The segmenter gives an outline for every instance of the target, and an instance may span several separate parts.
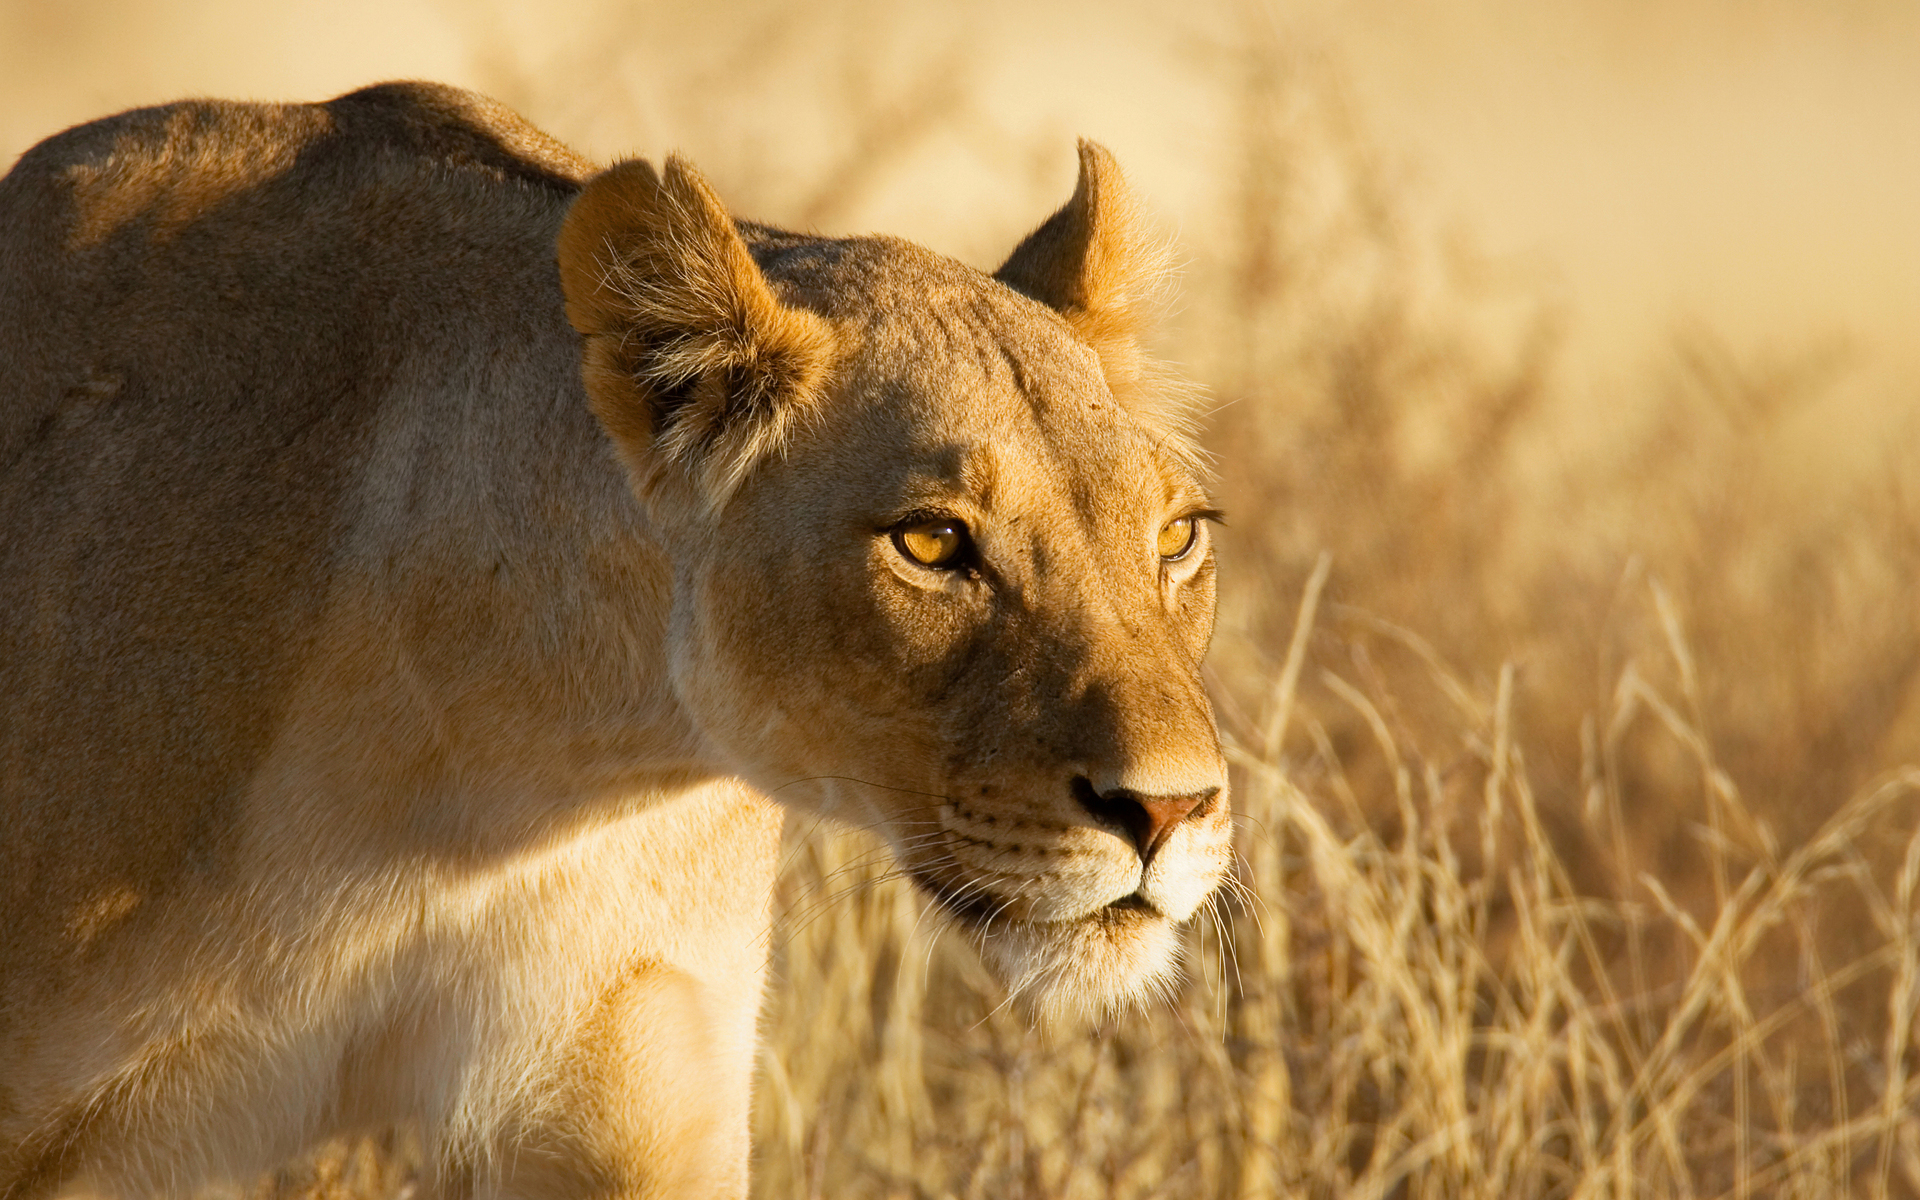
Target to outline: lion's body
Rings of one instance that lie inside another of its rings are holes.
[[[804,652],[887,672],[872,642],[775,630],[778,648],[737,645],[769,597],[763,581],[734,587],[721,536],[763,529],[781,501],[781,469],[734,470],[712,503],[672,509],[643,433],[634,435],[580,363],[596,285],[554,250],[592,168],[502,109],[448,90],[402,84],[307,107],[183,103],[77,128],[31,151],[0,186],[0,1025],[0,1198],[21,1200],[71,1189],[158,1196],[259,1170],[329,1134],[415,1121],[428,1135],[443,1192],[736,1196],[744,1190],[747,1098],[780,811],[757,793],[824,770],[782,738],[798,704],[754,664]],[[819,368],[778,383],[791,392],[890,371],[846,349],[859,324],[799,274],[780,293],[829,316],[796,315],[791,352]],[[875,786],[954,790],[972,767],[945,750],[987,703],[979,695],[890,737],[928,760]],[[1181,908],[1210,889],[1220,870],[1196,816],[1177,844]],[[906,845],[914,822],[974,820],[942,809],[879,816],[828,789],[810,803],[847,812]],[[1046,819],[1090,861],[1112,858],[1114,836],[1086,816]],[[1182,729],[1210,740],[1203,697],[1181,682]],[[957,890],[943,859],[918,874],[944,899]],[[855,748],[821,762],[861,767],[875,752]],[[915,712],[877,687],[864,704]],[[781,660],[811,687],[821,667]]]
[[[722,784],[649,808],[685,788],[672,769],[697,756],[644,685],[663,679],[664,569],[649,562],[628,485],[578,387],[578,343],[563,316],[551,244],[577,184],[556,154],[544,178],[511,159],[468,161],[456,125],[436,147],[391,99],[275,111],[211,104],[136,113],[80,130],[37,151],[64,173],[16,174],[6,210],[45,222],[40,230],[9,223],[5,270],[17,282],[0,313],[8,372],[0,474],[0,755],[9,805],[0,863],[9,921],[0,946],[0,1191],[50,1183],[75,1166],[122,1175],[133,1192],[164,1192],[175,1175],[272,1163],[330,1124],[420,1118],[440,1127],[508,1118],[598,997],[646,946],[682,986],[711,988],[717,1027],[738,1039],[757,1002],[766,902],[750,885],[769,876],[778,813]],[[500,727],[501,693],[538,689],[563,730]],[[641,598],[599,620],[578,619],[596,584]],[[713,1086],[744,1095],[748,1045]],[[630,543],[618,568],[595,562],[611,538]],[[624,691],[632,707],[595,712],[595,699]],[[567,637],[593,638],[563,658],[549,647]],[[112,163],[72,187],[74,164]],[[631,777],[665,758],[660,780]],[[188,192],[209,177],[224,196]]]

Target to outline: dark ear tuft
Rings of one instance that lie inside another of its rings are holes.
[[[690,473],[710,505],[719,507],[758,461],[781,446],[796,419],[817,401],[837,349],[832,327],[817,314],[782,304],[772,293],[730,217],[704,179],[682,159],[673,156],[662,176],[643,160],[622,161],[593,179],[577,197],[560,231],[557,250],[569,321],[584,336],[583,375],[590,401],[644,491],[650,491],[667,465]]]

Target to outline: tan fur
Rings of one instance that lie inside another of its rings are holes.
[[[1102,1011],[1147,996],[1175,970],[1176,929],[1220,882],[1228,854],[1224,772],[1199,670],[1214,610],[1211,549],[1162,562],[1159,528],[1206,506],[1177,419],[1154,390],[1135,335],[1147,272],[1123,181],[1105,151],[1083,145],[1080,189],[992,278],[895,239],[806,237],[734,220],[685,162],[592,167],[493,103],[450,89],[403,83],[305,107],[192,102],[101,120],[36,146],[0,184],[0,977],[0,1197],[179,1195],[258,1171],[329,1136],[413,1121],[428,1137],[438,1193],[526,1196],[742,1196],[746,1186],[747,1111],[781,808],[832,814],[874,830],[1035,1011]],[[890,531],[931,514],[967,523],[978,557],[942,572],[903,557]],[[1144,868],[1127,815],[1151,805],[1183,813]]]

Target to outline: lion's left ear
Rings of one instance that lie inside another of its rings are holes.
[[[1097,143],[1082,138],[1079,144],[1079,178],[1071,199],[1017,246],[994,276],[1002,282],[1056,310],[1099,355],[1111,386],[1117,391],[1133,388],[1147,369],[1138,338],[1150,321],[1168,272],[1168,254],[1164,242],[1152,233],[1111,153]]]
[[[653,495],[672,478],[689,479],[709,509],[719,508],[756,463],[781,445],[795,421],[817,401],[837,351],[834,330],[821,315],[784,304],[773,294],[733,221],[706,181],[684,160],[673,156],[660,175],[645,160],[622,161],[589,181],[570,209],[558,236],[557,253],[569,321],[584,338],[583,379],[594,411],[613,439],[643,495]]]

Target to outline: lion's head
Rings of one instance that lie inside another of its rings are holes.
[[[1040,1011],[1101,1011],[1149,992],[1175,969],[1178,926],[1222,881],[1230,856],[1226,773],[1200,671],[1216,607],[1209,506],[1176,402],[1140,354],[1135,334],[1159,268],[1111,157],[1084,143],[1078,190],[992,277],[896,239],[814,239],[734,221],[686,164],[622,163],[593,180],[575,203],[559,239],[569,317],[584,336],[587,390],[674,565],[672,645],[674,688],[713,749],[738,772],[784,802],[834,814],[879,832],[911,876],[978,940],[988,960]]]

